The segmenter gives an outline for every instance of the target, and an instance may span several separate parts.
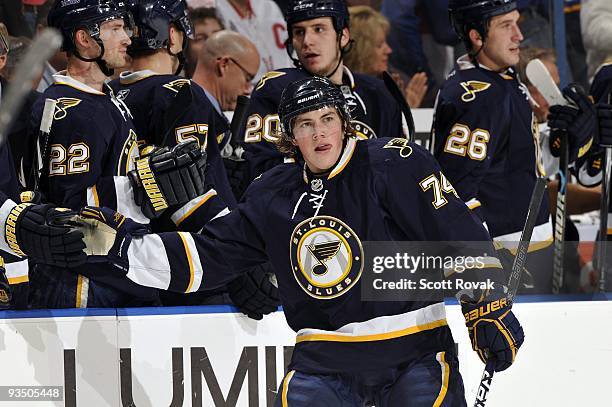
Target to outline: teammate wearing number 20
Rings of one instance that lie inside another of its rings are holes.
[[[449,7],[453,27],[466,46],[468,54],[461,57],[439,92],[435,109],[432,150],[446,175],[462,199],[485,223],[492,238],[512,250],[520,239],[536,177],[544,176],[539,149],[537,124],[528,100],[528,92],[511,67],[519,61],[519,44],[523,38],[517,23],[519,16],[514,0],[495,1],[491,0],[450,0]],[[552,225],[550,221],[548,199],[545,195],[537,220],[529,250],[528,269],[534,277],[529,286],[540,292],[551,291],[552,265],[551,261]]]
[[[283,91],[279,113],[283,133],[277,145],[282,154],[298,161],[278,165],[251,183],[239,205],[227,215],[210,221],[201,234],[177,233],[146,234],[141,226],[107,209],[85,208],[81,215],[102,222],[116,230],[116,239],[96,253],[109,255],[90,259],[116,264],[135,282],[147,286],[183,292],[215,288],[254,266],[269,261],[273,264],[287,322],[298,334],[288,373],[278,391],[276,406],[365,406],[375,402],[377,406],[465,406],[464,392],[451,332],[446,322],[443,299],[428,301],[362,301],[361,286],[365,263],[362,241],[490,241],[487,231],[459,198],[430,153],[402,138],[359,141],[350,123],[351,113],[340,90],[324,77],[298,80]],[[460,298],[473,345],[482,359],[495,358],[496,371],[509,368],[523,339],[523,331],[504,297],[502,266],[496,257],[487,257],[486,267],[466,270],[476,281],[494,280],[496,288]]]

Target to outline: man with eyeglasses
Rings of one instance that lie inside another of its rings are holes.
[[[128,10],[133,18],[135,26],[135,34],[127,51],[132,56],[131,71],[122,73],[118,79],[111,82],[111,87],[132,112],[137,133],[145,143],[141,148],[142,154],[160,147],[171,146],[188,141],[196,141],[207,156],[206,184],[213,189],[188,203],[183,210],[175,211],[169,216],[163,215],[152,223],[153,229],[158,231],[175,230],[198,232],[211,217],[203,216],[203,208],[211,206],[210,199],[214,200],[217,210],[213,215],[220,216],[237,205],[228,181],[220,151],[219,142],[225,138],[229,128],[227,121],[218,105],[217,93],[204,90],[198,84],[179,76],[185,61],[184,54],[193,32],[185,0],[139,0],[128,3]],[[269,307],[260,307],[261,302],[268,301],[268,296],[259,297],[254,307],[249,306],[250,296],[244,293],[256,293],[260,282],[265,282],[267,292],[275,290],[265,277],[268,271],[262,267],[257,267],[216,291],[189,297],[166,294],[162,299],[165,305],[205,304],[230,302],[225,296],[226,290],[232,302],[244,313],[256,319],[276,309],[278,300],[272,297]],[[220,63],[231,68],[230,80],[233,85],[237,84],[241,91],[233,96],[233,105],[227,105],[224,98],[221,108],[231,110],[235,107],[236,97],[246,91],[246,86],[241,82],[253,80],[249,68],[256,72],[258,67],[245,62],[245,68],[239,61],[241,55],[234,56],[218,56]]]

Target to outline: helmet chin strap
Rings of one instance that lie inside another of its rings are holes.
[[[331,79],[331,77],[335,74],[343,60],[344,55],[350,51],[351,50],[354,43],[354,40],[350,39],[346,46],[344,47],[341,46],[341,34],[338,34],[338,47],[340,55],[339,54],[338,62],[333,70],[329,74],[325,75],[326,78]]]
[[[92,58],[86,58],[81,55],[75,47],[74,50],[74,55],[81,60],[85,62],[95,62],[106,77],[111,77],[114,73],[114,69],[109,67],[105,61],[104,61],[103,57],[105,50],[103,42],[97,38],[93,38],[99,46],[101,51],[99,56]]]

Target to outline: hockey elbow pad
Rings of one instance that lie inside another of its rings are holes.
[[[157,218],[169,207],[175,205],[182,205],[199,196],[205,192],[204,180],[205,180],[206,153],[201,150],[197,142],[185,142],[174,146],[171,150],[166,147],[157,149],[146,156],[136,161],[136,170],[127,173],[134,192],[134,200],[141,208],[144,215],[151,219]]]
[[[492,358],[495,362],[495,371],[502,371],[506,369],[514,362],[517,352],[524,340],[523,328],[513,313],[506,297],[498,293],[490,296],[478,302],[462,299],[461,304],[473,350],[476,351],[481,360],[485,363]]]

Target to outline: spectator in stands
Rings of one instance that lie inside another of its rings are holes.
[[[587,54],[588,76],[590,82],[594,76],[602,65],[612,63],[612,1],[608,0],[582,0],[582,6],[580,14],[582,35]]]
[[[217,0],[216,6],[218,14],[226,29],[238,32],[253,42],[257,48],[261,58],[259,70],[253,79],[255,84],[263,74],[271,70],[292,67],[292,63],[286,51],[285,42],[288,36],[285,21],[282,13],[277,4],[270,0],[259,0],[255,1],[245,0]]]
[[[381,14],[368,6],[354,6],[349,8],[351,23],[351,32],[354,44],[351,50],[344,59],[344,63],[348,66],[351,71],[380,77],[384,71],[388,71],[388,60],[393,51],[386,40],[390,25],[388,20]],[[419,107],[427,91],[427,75],[423,72],[415,73],[405,87],[400,74],[396,72],[393,75],[403,91],[410,106],[414,108]]]
[[[2,0],[0,3],[0,22],[3,22],[6,26],[10,35],[17,36],[25,36],[30,38],[33,36],[33,32],[27,23],[24,17],[22,0]]]
[[[221,111],[233,111],[236,106],[237,96],[250,94],[252,82],[259,68],[260,58],[257,48],[250,40],[238,33],[227,30],[223,30],[212,34],[203,45],[199,57],[198,63],[195,71],[192,80],[203,88],[216,107]]]
[[[197,64],[198,56],[201,50],[203,44],[206,39],[215,32],[220,31],[224,29],[223,25],[217,15],[215,8],[203,7],[190,10],[190,18],[192,22],[194,30],[194,39],[188,42],[188,48],[187,59],[185,67],[185,76],[191,78]]]

